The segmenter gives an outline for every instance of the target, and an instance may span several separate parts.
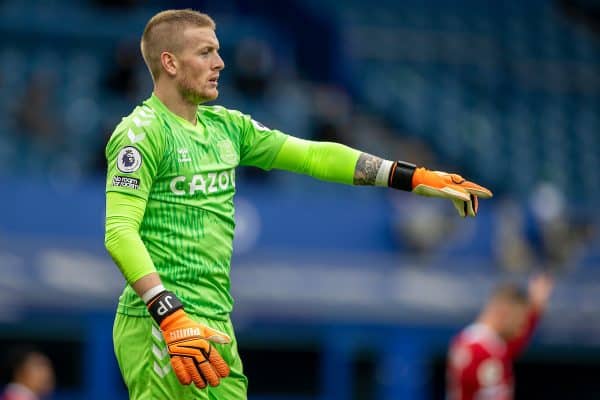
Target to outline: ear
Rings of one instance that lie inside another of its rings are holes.
[[[165,71],[168,75],[172,77],[175,76],[178,68],[178,62],[174,54],[173,54],[169,52],[163,52],[160,54],[161,64],[162,66]]]

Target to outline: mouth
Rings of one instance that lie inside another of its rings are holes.
[[[215,77],[209,78],[208,81],[211,85],[213,85],[217,86],[218,84],[219,75]]]

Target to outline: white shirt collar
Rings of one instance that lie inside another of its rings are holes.
[[[476,322],[478,323],[471,324],[465,331],[469,339],[475,341],[481,341],[493,349],[498,352],[504,352],[506,349],[506,344],[505,340],[500,337],[497,332],[496,332],[488,326],[482,323]]]
[[[32,390],[25,386],[21,384],[17,383],[9,383],[6,387],[5,392],[8,393],[12,393],[17,394],[22,397],[26,399],[33,400],[39,400],[39,398]]]

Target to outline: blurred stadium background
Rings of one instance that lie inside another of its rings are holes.
[[[506,277],[524,282],[534,270],[552,270],[560,278],[552,302],[531,347],[517,365],[516,399],[600,399],[600,247],[598,206],[600,199],[600,3],[594,0],[418,1],[301,0],[277,1],[0,0],[0,353],[19,342],[35,343],[50,356],[56,366],[58,385],[54,400],[127,398],[112,352],[111,321],[123,280],[103,248],[104,144],[116,123],[151,92],[151,83],[138,50],[138,39],[148,18],[160,9],[192,7],[213,15],[227,67],[221,77],[219,104],[248,113],[265,124],[304,138],[338,141],[390,159],[404,159],[435,168],[461,172],[495,191],[495,199],[483,203],[479,218],[459,220],[450,204],[379,189],[339,187],[288,174],[247,169],[238,171],[236,255],[232,267],[232,290],[237,301],[234,316],[252,399],[443,399],[445,348],[451,336],[475,317],[493,284]]]

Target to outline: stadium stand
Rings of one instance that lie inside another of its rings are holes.
[[[426,203],[404,194],[327,185],[289,174],[240,170],[233,285],[240,336],[248,354],[248,370],[266,359],[265,341],[273,340],[285,356],[315,370],[304,385],[284,380],[276,389],[252,374],[251,380],[267,399],[347,398],[416,399],[436,398],[428,388],[441,386],[444,378],[429,376],[434,358],[442,358],[447,337],[477,310],[495,280],[509,276],[519,280],[539,267],[558,272],[561,281],[539,335],[545,357],[564,360],[547,349],[564,348],[569,360],[588,360],[597,369],[600,323],[597,305],[600,276],[600,239],[597,207],[600,197],[600,36],[563,7],[568,1],[407,1],[311,0],[284,2],[230,0],[189,2],[138,1],[0,0],[0,209],[5,210],[0,217],[0,352],[18,336],[36,340],[38,332],[50,332],[50,341],[42,346],[60,364],[57,400],[125,398],[109,346],[113,307],[124,282],[102,247],[104,196],[104,145],[116,122],[151,91],[151,83],[136,46],[146,20],[162,7],[204,6],[216,21],[226,68],[220,80],[220,104],[248,113],[265,124],[304,138],[340,141],[376,154],[459,171],[494,189],[495,196],[474,220],[458,220],[448,204]],[[523,398],[562,398],[574,394],[548,384],[547,391]],[[353,374],[362,369],[371,371],[366,384]],[[313,27],[310,37],[298,27],[304,24]],[[395,378],[385,371],[403,371]],[[294,22],[286,12],[295,11]]]

